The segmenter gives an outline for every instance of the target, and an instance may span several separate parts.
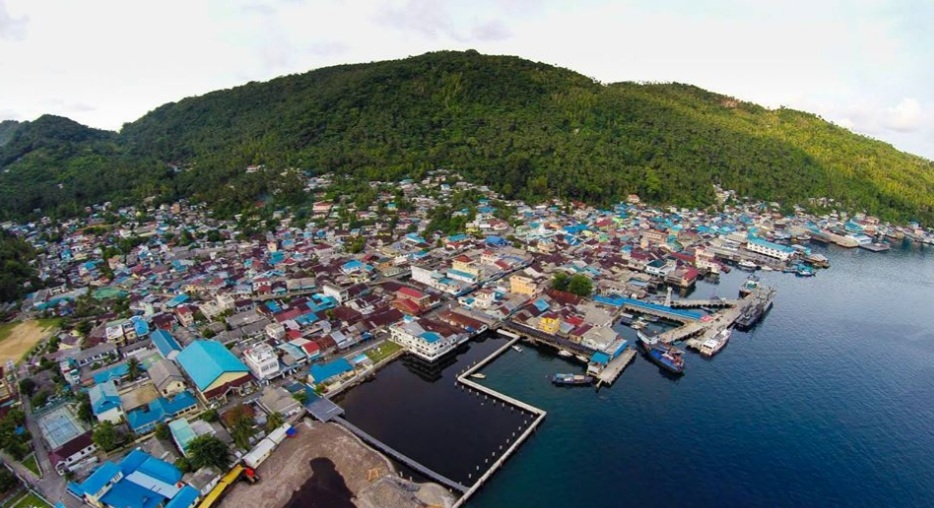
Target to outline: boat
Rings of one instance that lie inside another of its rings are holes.
[[[775,270],[771,267],[767,265],[763,265],[761,268],[763,271],[768,272],[774,271]]]
[[[772,299],[776,290],[769,288],[767,289],[761,289],[755,293],[754,300],[743,308],[741,315],[736,319],[735,328],[745,331],[750,329],[763,318],[763,317],[771,308],[773,304]]]
[[[564,349],[559,349],[557,355],[566,358],[572,357],[573,355],[574,354]]]
[[[514,345],[511,346],[514,351],[521,353],[522,351],[522,350],[519,346],[514,344]]]
[[[479,373],[474,373],[470,375],[471,378],[480,379],[484,379],[486,378],[485,374]]]
[[[737,263],[737,267],[743,270],[748,271],[755,271],[760,267],[752,261],[744,259]]]
[[[803,265],[799,265],[796,272],[796,276],[803,277],[811,277],[815,275],[815,270],[809,266]]]
[[[683,351],[667,344],[662,343],[655,337],[649,337],[637,331],[640,340],[640,344],[644,352],[648,359],[660,367],[669,372],[676,374],[682,374],[684,369],[684,364]]]
[[[593,377],[581,374],[555,373],[551,379],[552,383],[559,386],[587,386],[592,384],[594,380]]]
[[[744,283],[740,286],[739,291],[739,295],[741,298],[747,296],[760,287],[759,280],[757,276],[753,275],[749,275]]]
[[[720,351],[724,347],[726,346],[733,332],[728,328],[723,328],[713,337],[704,341],[700,346],[699,349],[700,354],[706,357],[711,357]]]

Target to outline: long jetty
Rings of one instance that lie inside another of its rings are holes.
[[[535,418],[528,427],[491,466],[454,504],[454,508],[460,507],[488,481],[492,476],[521,445],[526,440],[531,436],[547,415],[546,411],[503,394],[473,381],[469,377],[492,361],[522,339],[514,338],[490,355],[465,371],[457,378],[457,382],[465,386],[535,415]]]
[[[446,477],[430,469],[418,462],[401,453],[357,427],[341,417],[333,417],[332,421],[339,424],[364,441],[390,456],[399,462],[427,477],[453,490],[463,493],[468,492],[469,488]]]

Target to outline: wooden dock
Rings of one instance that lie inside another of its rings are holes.
[[[530,413],[535,417],[531,423],[491,466],[473,485],[469,487],[453,506],[457,508],[463,506],[473,494],[477,492],[521,445],[524,441],[528,439],[542,422],[548,413],[541,409],[508,396],[470,380],[471,375],[479,370],[509,349],[522,338],[515,338],[486,358],[482,360],[462,373],[458,377],[456,382],[491,397]]]
[[[598,382],[598,387],[601,385],[612,385],[627,366],[633,361],[637,354],[636,349],[628,348],[616,358],[610,361],[606,368],[597,376]]]

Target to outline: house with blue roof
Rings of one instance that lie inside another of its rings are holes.
[[[310,367],[308,379],[310,383],[314,384],[335,382],[353,373],[354,369],[349,361],[342,357],[327,363],[314,364]]]
[[[132,431],[139,435],[154,431],[159,423],[166,422],[182,415],[195,411],[197,407],[197,399],[191,392],[186,390],[170,398],[164,397],[157,398],[145,406],[132,410],[126,414],[127,423]]]
[[[182,349],[178,342],[171,333],[165,330],[159,329],[151,334],[151,340],[162,357],[168,360],[174,360]]]
[[[109,461],[105,462],[86,479],[82,483],[70,482],[67,486],[68,491],[89,505],[101,508],[192,508],[201,497],[197,489],[181,482],[183,473],[171,463],[156,458],[139,449],[134,449],[117,464]]]
[[[127,377],[129,373],[129,366],[125,363],[120,363],[120,364],[95,371],[91,373],[90,379],[84,379],[84,384],[102,384],[108,382],[115,382],[120,381]]]
[[[251,383],[250,371],[244,363],[219,342],[211,340],[195,340],[180,352],[176,358],[178,364],[195,385],[203,400],[225,399],[230,390],[240,393],[245,386]]]
[[[117,425],[125,415],[122,407],[122,403],[113,380],[109,380],[103,383],[95,385],[88,390],[92,411],[99,422],[108,421]]]

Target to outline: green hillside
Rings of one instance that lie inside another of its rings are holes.
[[[897,151],[889,145],[850,133],[813,115],[790,110],[769,110],[684,84],[601,84],[574,72],[514,57],[486,56],[470,51],[432,53],[403,60],[339,66],[247,85],[163,105],[113,135],[65,124],[61,118],[37,140],[33,123],[20,124],[0,151],[2,216],[22,215],[33,210],[68,212],[103,199],[131,201],[151,196],[166,200],[186,196],[206,200],[223,214],[234,214],[260,198],[296,205],[308,200],[284,168],[351,174],[368,179],[419,178],[427,169],[452,168],[474,181],[486,183],[509,195],[534,201],[556,195],[600,204],[616,202],[632,191],[656,202],[698,207],[713,202],[713,181],[752,197],[789,204],[820,196],[834,197],[853,210],[865,210],[893,220],[934,220],[934,173],[931,161]],[[40,185],[41,193],[24,188],[5,190],[18,179]],[[246,174],[246,166],[263,164],[269,171]]]

